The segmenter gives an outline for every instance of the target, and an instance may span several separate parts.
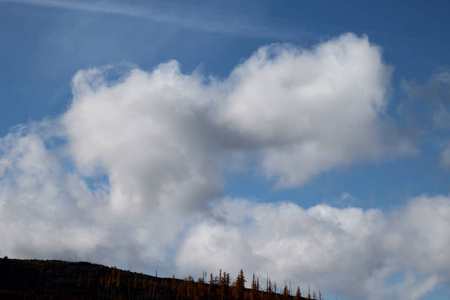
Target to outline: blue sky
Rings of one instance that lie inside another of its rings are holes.
[[[46,0],[0,1],[0,220],[1,254],[16,257],[82,259],[149,272],[188,274],[225,269],[233,274],[243,267],[247,274],[270,275],[280,283],[287,279],[304,286],[309,283],[332,299],[387,299],[394,296],[402,299],[449,298],[450,260],[443,254],[450,244],[450,170],[450,84],[448,22],[449,3],[445,1],[229,1],[62,1]],[[330,274],[343,274],[338,280]]]

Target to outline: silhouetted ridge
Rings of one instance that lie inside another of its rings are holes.
[[[229,273],[220,271],[218,276],[209,275],[208,281],[203,277],[196,281],[190,276],[184,279],[168,278],[162,278],[86,262],[71,262],[55,260],[28,260],[10,259],[6,257],[0,260],[0,299],[139,299],[174,300],[291,300],[314,299],[310,296],[302,297],[298,288],[294,297],[286,286],[280,291],[276,290],[276,284],[272,285],[268,279],[264,292],[260,286],[259,279],[254,276],[251,283],[251,288],[245,288],[246,279],[241,269],[235,281],[231,283]]]

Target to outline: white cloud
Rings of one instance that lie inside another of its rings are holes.
[[[109,202],[111,196],[106,188],[89,189],[81,176],[67,171],[62,163],[65,153],[59,149],[47,149],[52,142],[39,128],[23,127],[0,140],[0,174],[2,178],[0,190],[0,235],[2,239],[2,254],[17,257],[80,259],[132,268],[148,272],[158,269],[160,273],[199,274],[201,270],[216,272],[221,269],[234,273],[243,267],[248,277],[253,271],[264,279],[266,274],[281,285],[286,279],[303,287],[312,282],[312,287],[327,292],[332,291],[354,299],[420,299],[438,284],[450,282],[450,262],[445,252],[450,245],[450,235],[447,229],[450,225],[450,198],[443,196],[421,196],[392,212],[384,213],[379,210],[364,210],[357,208],[338,209],[325,205],[318,205],[306,210],[293,203],[269,204],[258,204],[245,200],[223,199],[203,214],[191,216],[165,212],[162,216],[159,209],[147,211],[146,217],[137,218],[126,210],[117,210]],[[387,285],[389,278],[399,272],[406,274],[399,281]]]
[[[333,291],[354,299],[419,299],[434,288],[438,283],[450,281],[450,262],[445,251],[450,245],[450,236],[448,232],[450,216],[450,198],[441,196],[437,197],[422,197],[411,200],[405,207],[400,207],[396,213],[384,213],[379,210],[364,210],[357,208],[338,209],[325,205],[318,205],[306,210],[292,203],[274,204],[257,204],[242,200],[224,200],[213,210],[217,217],[192,227],[181,247],[176,262],[179,268],[197,272],[204,270],[217,270],[226,266],[236,272],[242,267],[248,274],[255,273],[264,278],[268,274],[279,283],[291,280],[305,287],[310,282],[314,283],[314,288],[325,288],[328,292]],[[399,272],[405,273],[405,277],[394,283],[389,282],[390,277]]]
[[[390,81],[390,68],[382,62],[380,49],[370,44],[366,37],[359,38],[351,34],[347,34],[321,44],[310,50],[301,50],[285,45],[274,45],[261,48],[250,58],[232,72],[228,83],[230,87],[219,121],[236,132],[248,147],[257,147],[262,156],[261,170],[269,178],[274,178],[277,182],[278,187],[290,187],[299,185],[321,172],[362,160],[372,160],[383,155],[411,155],[414,151],[408,143],[403,141],[394,142],[387,148],[384,139],[387,123],[381,120],[387,118],[385,111],[388,101],[388,93]]]
[[[76,260],[87,260],[127,268],[130,264],[135,270],[173,269],[168,263],[169,250],[174,244],[174,240],[190,218],[180,220],[175,212],[169,215],[163,215],[158,211],[146,212],[145,217],[137,218],[127,210],[116,210],[111,203],[111,194],[108,186],[100,182],[90,189],[83,177],[76,173],[70,171],[71,167],[65,152],[60,147],[49,149],[49,145],[56,143],[55,136],[49,136],[45,123],[21,126],[0,140],[0,221],[1,253],[12,257],[25,258],[46,258]]]
[[[218,160],[207,144],[208,130],[203,114],[207,107],[209,94],[201,84],[201,77],[180,74],[177,62],[170,62],[160,66],[151,74],[134,69],[124,81],[109,87],[98,70],[81,71],[74,78],[73,84],[75,97],[69,110],[63,118],[68,134],[70,150],[80,170],[87,175],[95,175],[95,168],[106,173],[110,181],[112,206],[119,210],[126,210],[136,213],[146,213],[154,208],[163,211],[195,209],[200,207],[209,199],[220,194],[222,186]]]
[[[244,200],[219,200],[223,195],[222,169],[235,165],[234,157],[256,163],[243,164],[242,168],[255,168],[281,188],[301,185],[319,173],[350,164],[395,155],[409,155],[414,151],[408,141],[389,138],[394,130],[385,110],[388,104],[389,68],[382,62],[379,48],[370,44],[366,38],[347,34],[306,51],[282,44],[263,47],[234,70],[226,80],[206,79],[198,74],[182,74],[178,63],[173,61],[159,65],[153,71],[131,70],[117,80],[108,80],[109,67],[80,71],[73,78],[73,100],[67,111],[57,121],[28,124],[0,139],[0,227],[1,253],[13,257],[81,259],[149,271],[193,273],[201,268],[216,272],[220,268],[233,272],[241,268],[264,275],[268,273],[281,284],[286,279],[302,283],[313,282],[321,289],[334,290],[356,298],[381,299],[390,292],[384,288],[384,280],[399,270],[405,270],[413,274],[401,283],[414,284],[421,275],[426,277],[425,284],[410,296],[418,298],[441,280],[448,280],[447,261],[440,251],[448,245],[448,235],[440,228],[448,228],[447,198],[415,200],[399,211],[396,219],[377,210],[341,209],[321,205],[305,210],[293,203],[273,204],[257,204]],[[430,217],[435,214],[440,217],[414,225],[418,219],[423,220],[420,210]],[[427,266],[415,260],[433,254],[433,260]],[[433,241],[432,236],[439,236],[439,242]]]
[[[108,175],[111,186],[111,200],[116,209],[129,209],[142,212],[155,207],[170,209],[200,208],[209,198],[220,195],[222,182],[219,163],[227,153],[237,152],[260,155],[259,170],[269,178],[275,180],[279,188],[297,186],[321,172],[363,160],[372,160],[386,154],[410,155],[413,149],[404,139],[386,144],[386,126],[391,129],[384,112],[388,100],[386,95],[389,84],[389,68],[382,63],[379,49],[369,44],[367,39],[348,34],[322,44],[311,50],[300,51],[290,46],[271,46],[262,48],[233,71],[229,79],[207,83],[199,74],[183,75],[174,61],[159,66],[151,73],[134,69],[119,82],[110,83],[103,78],[104,70],[95,69],[78,72],[73,81],[74,101],[63,119],[68,134],[71,153],[83,174],[92,174],[97,167]]]
[[[13,253],[18,256],[28,256],[33,252],[33,256],[44,257],[52,256],[61,257],[62,253],[77,253],[83,255],[92,251],[98,241],[104,238],[103,229],[95,224],[91,227],[95,214],[95,209],[84,210],[87,203],[93,209],[97,200],[84,183],[76,175],[65,172],[61,169],[58,157],[46,150],[45,142],[37,132],[21,127],[0,140],[0,174],[2,178],[0,188],[0,203],[2,251],[6,253]],[[59,247],[54,246],[59,243]]]
[[[415,199],[399,214],[397,214],[393,225],[395,229],[387,237],[388,240],[393,242],[387,245],[404,254],[401,259],[402,267],[414,268],[415,271],[426,272],[434,272],[446,279],[450,279],[449,264],[450,262],[445,254],[445,250],[448,246],[450,239],[450,233],[447,229],[450,224],[450,202],[448,197],[440,196],[432,197],[422,196]]]

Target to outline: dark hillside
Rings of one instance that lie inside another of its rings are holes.
[[[219,276],[213,277],[211,274],[208,283],[201,278],[196,281],[191,277],[182,280],[173,278],[161,278],[85,262],[72,262],[52,260],[28,260],[10,259],[6,257],[0,260],[0,299],[127,299],[212,300],[216,299],[225,300],[278,300],[309,299],[298,296],[290,296],[286,287],[283,294],[276,294],[270,287],[264,292],[259,287],[259,282],[253,278],[251,290],[244,287],[245,279],[242,271],[231,285],[229,274],[220,272]]]

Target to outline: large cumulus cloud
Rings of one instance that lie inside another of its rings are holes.
[[[238,67],[231,74],[228,83],[231,87],[219,119],[232,128],[236,135],[240,136],[244,144],[258,147],[262,156],[260,169],[267,177],[275,179],[278,187],[288,187],[300,185],[318,173],[360,160],[374,159],[388,151],[392,154],[406,154],[413,149],[399,145],[390,145],[389,151],[383,141],[384,122],[380,120],[386,118],[385,111],[387,105],[391,69],[382,62],[380,49],[369,44],[367,38],[359,38],[349,34],[322,44],[311,50],[300,50],[293,47],[276,45],[261,48],[253,56]]]
[[[234,273],[240,268],[262,275],[269,273],[276,281],[313,282],[323,290],[333,290],[350,297],[379,299],[396,295],[400,286],[412,287],[410,299],[418,299],[438,283],[448,281],[448,262],[440,253],[450,242],[443,228],[447,226],[449,198],[443,197],[414,199],[396,212],[366,211],[356,208],[338,209],[322,204],[306,210],[293,203],[257,204],[247,200],[229,199],[223,193],[224,169],[236,164],[235,157],[239,157],[240,168],[251,168],[278,188],[298,187],[317,174],[354,163],[414,154],[415,150],[407,140],[395,135],[395,128],[386,111],[389,102],[390,76],[391,70],[382,60],[380,48],[370,44],[367,38],[346,34],[308,49],[299,49],[290,45],[272,45],[263,47],[238,66],[224,79],[208,78],[200,74],[183,74],[177,61],[163,63],[150,72],[132,68],[111,79],[112,66],[79,71],[73,78],[73,99],[67,110],[57,120],[37,122],[16,128],[0,140],[0,222],[1,254],[17,257],[83,259],[151,272],[155,269],[167,272],[193,273],[203,269],[214,272],[221,268]],[[393,286],[385,287],[385,280],[399,272],[404,273],[404,280]],[[440,217],[413,226],[414,221],[421,218],[419,211]],[[431,264],[418,263],[418,258],[434,256]]]
[[[228,79],[222,80],[206,79],[197,74],[189,75],[182,74],[179,65],[174,61],[160,65],[150,73],[134,69],[118,82],[112,83],[104,79],[105,72],[98,69],[81,71],[74,77],[74,101],[62,120],[68,131],[71,152],[80,170],[89,175],[96,167],[107,173],[111,181],[113,201],[119,207],[122,198],[139,205],[149,200],[155,205],[177,207],[189,201],[189,208],[219,193],[221,188],[219,157],[228,152],[238,152],[258,156],[257,169],[282,188],[297,186],[321,172],[358,161],[375,159],[383,155],[410,155],[415,151],[405,140],[389,139],[392,132],[385,110],[389,99],[390,68],[383,63],[380,49],[370,44],[366,37],[358,38],[350,33],[307,50],[301,50],[289,45],[274,45],[263,47],[232,71]],[[177,191],[189,200],[177,202],[180,197],[170,197]]]

